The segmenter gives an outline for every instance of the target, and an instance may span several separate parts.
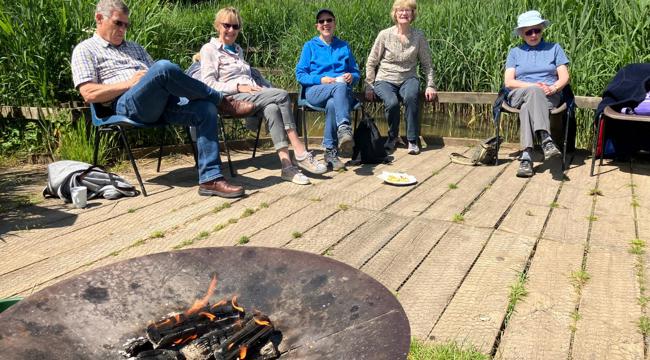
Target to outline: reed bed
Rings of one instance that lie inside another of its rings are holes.
[[[508,49],[521,41],[511,34],[518,13],[535,8],[554,23],[546,32],[547,39],[561,44],[571,60],[570,70],[574,92],[578,95],[598,96],[619,68],[629,63],[650,61],[649,42],[647,31],[650,27],[650,2],[645,0],[548,0],[544,1],[512,0],[483,0],[476,2],[449,0],[428,1],[420,0],[415,26],[425,32],[432,50],[438,88],[445,91],[498,91],[502,83],[503,67]],[[230,5],[240,8],[244,24],[239,40],[250,63],[265,70],[275,84],[288,89],[297,89],[293,71],[303,43],[317,33],[314,27],[314,13],[321,7],[330,7],[337,14],[337,35],[350,43],[362,71],[366,57],[378,31],[392,24],[388,14],[392,0],[281,0],[186,1],[141,0],[130,1],[132,26],[127,37],[144,45],[154,58],[168,58],[184,67],[189,65],[192,56],[214,33],[212,26],[214,14],[219,8]],[[0,104],[21,105],[50,105],[80,99],[71,82],[69,59],[74,45],[91,34],[94,27],[93,13],[96,0],[1,0],[0,8]],[[582,145],[588,142],[590,114],[580,115],[578,140]]]

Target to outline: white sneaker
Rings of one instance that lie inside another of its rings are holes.
[[[420,149],[419,148],[415,142],[409,142],[408,145],[408,154],[415,155],[419,154],[420,153]]]
[[[291,166],[282,168],[281,173],[281,177],[283,180],[290,181],[296,184],[303,185],[307,185],[311,183],[308,177],[301,173],[300,169],[295,166]]]
[[[299,161],[296,156],[296,161],[298,166],[304,170],[309,172],[313,174],[322,174],[327,172],[327,166],[321,162],[315,159],[311,152],[306,152],[303,159]]]

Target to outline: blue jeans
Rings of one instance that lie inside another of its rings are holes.
[[[154,123],[162,121],[168,123],[197,127],[197,140],[199,183],[204,183],[222,177],[217,134],[217,126],[218,114],[217,105],[222,101],[222,94],[199,81],[188,76],[176,65],[166,60],[160,60],[155,63],[140,80],[137,84],[120,96],[115,105],[116,114],[127,116],[134,121],[144,123]],[[191,101],[183,106],[178,106],[179,97],[186,97]]]
[[[325,116],[325,125],[323,135],[323,147],[329,149],[337,147],[338,143],[337,130],[340,125],[345,124],[350,125],[350,111],[354,100],[353,99],[351,86],[343,83],[328,84],[314,85],[306,89],[305,94],[306,100],[311,104],[326,109]]]
[[[385,117],[389,125],[389,138],[394,138],[399,136],[400,106],[400,100],[405,104],[405,111],[407,135],[408,142],[416,142],[420,134],[420,126],[418,117],[419,103],[419,82],[417,78],[411,78],[398,85],[384,81],[376,81],[374,84],[374,93],[384,102]]]

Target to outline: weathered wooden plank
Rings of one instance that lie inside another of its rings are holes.
[[[448,156],[450,152],[455,151],[451,148],[445,148],[426,151],[417,157],[409,156],[408,160],[396,164],[391,168],[387,168],[386,171],[397,171],[407,173],[414,176],[419,182],[413,186],[395,186],[383,183],[380,179],[374,178],[371,186],[365,186],[373,191],[364,196],[359,198],[355,203],[355,207],[373,210],[382,210],[393,203],[400,200],[413,192],[418,191],[420,187],[427,183],[429,179],[433,176],[433,172],[439,169],[450,162]],[[380,175],[381,171],[374,173]]]
[[[302,237],[295,239],[286,245],[287,248],[321,254],[333,245],[352,232],[365,222],[370,221],[377,216],[376,212],[364,210],[350,209],[345,210],[340,210],[329,219],[321,223],[305,232]]]
[[[336,259],[354,267],[359,268],[388,243],[408,224],[409,219],[385,213],[378,213],[376,216],[362,225],[352,233],[344,238],[339,244],[335,245],[331,251],[331,256]]]
[[[391,290],[397,290],[414,270],[437,244],[439,240],[447,231],[452,224],[448,222],[415,218],[405,227],[383,248],[364,265],[360,268]]]
[[[312,201],[312,203],[301,210],[286,217],[282,220],[256,234],[250,237],[250,241],[247,245],[255,246],[274,247],[282,247],[294,240],[294,232],[301,237],[311,228],[329,219],[332,215],[340,211],[336,206],[318,201]]]
[[[634,218],[634,210],[632,206],[632,193],[631,178],[629,164],[616,164],[619,165],[615,167],[607,166],[601,167],[601,174],[599,178],[598,188],[601,190],[603,195],[597,198],[595,207],[590,240],[590,246],[610,247],[622,251],[627,251],[629,247],[629,242],[636,237]],[[608,168],[612,169],[611,171],[603,170]]]
[[[456,183],[457,187],[446,192],[437,202],[422,213],[421,216],[428,219],[451,220],[455,214],[459,214],[474,201],[499,174],[506,166],[502,164],[498,166],[482,167],[473,167],[469,173]]]
[[[452,298],[489,237],[492,229],[476,228],[457,224],[453,224],[449,230],[440,240],[431,252],[399,291],[398,297],[406,312],[410,322],[412,335],[420,339],[426,339],[434,325],[449,302]],[[435,232],[429,242],[434,242],[437,237]]]
[[[571,282],[572,272],[581,269],[584,248],[584,244],[565,243],[549,240],[541,239],[538,244],[533,261],[528,272],[528,279],[525,285],[528,294],[517,304],[504,332],[496,354],[496,359],[535,359],[544,360],[559,359],[566,360],[569,353],[571,335],[572,313],[575,309],[578,296]]]
[[[245,243],[242,237],[250,238],[256,234],[273,225],[281,221],[285,218],[301,211],[312,203],[311,201],[291,196],[287,196],[270,204],[268,208],[261,207],[261,204],[254,208],[253,207],[247,208],[239,215],[239,219],[235,224],[230,224],[220,231],[212,231],[210,235],[205,239],[190,246],[191,247],[224,246],[228,246]],[[246,216],[249,211],[256,211],[254,215]],[[290,229],[284,229],[289,234],[292,230]],[[222,224],[227,225],[226,221]]]
[[[540,234],[549,213],[555,205],[553,204],[558,189],[561,184],[561,179],[554,179],[555,176],[549,171],[535,174],[529,181],[525,188],[500,225],[498,229],[537,238]],[[560,166],[559,162],[550,166]],[[563,204],[557,204],[560,208]]]
[[[471,344],[484,353],[490,353],[505,316],[508,304],[510,291],[509,286],[517,282],[520,273],[524,268],[536,239],[516,234],[511,234],[496,230],[490,238],[484,250],[472,268],[431,333],[430,339],[439,342],[445,342],[452,341],[464,344]]]
[[[0,275],[0,297],[11,295],[29,288],[46,280],[64,275],[78,268],[109,256],[128,247],[137,248],[129,254],[138,253],[141,249],[137,249],[142,241],[150,238],[161,239],[151,235],[157,232],[165,233],[171,229],[176,229],[192,223],[197,219],[209,215],[215,207],[216,201],[222,201],[215,198],[206,198],[213,201],[202,201],[178,211],[170,211],[165,214],[156,214],[155,209],[140,217],[130,219],[130,224],[119,221],[103,223],[96,227],[80,230],[75,237],[62,238],[56,246],[59,251],[55,256],[51,256],[15,271]],[[246,206],[247,202],[253,202],[255,197],[251,196],[242,200],[242,207]],[[62,245],[67,244],[67,250],[60,250]],[[156,219],[156,221],[142,221],[142,219]]]
[[[464,223],[468,225],[494,228],[499,220],[511,205],[515,198],[519,193],[528,180],[516,177],[516,173],[518,169],[518,161],[512,161],[507,167],[503,174],[496,179],[496,180],[474,204],[470,208],[466,213],[464,217]]]
[[[591,177],[589,173],[590,169],[588,162],[584,156],[576,156],[571,167],[567,172],[567,176],[569,180],[564,181],[557,202],[559,206],[554,208],[550,216],[542,237],[557,240],[563,242],[569,242],[578,244],[582,244],[587,238],[589,230],[591,210],[595,195],[591,195],[590,191],[596,187],[597,177]]]
[[[584,288],[579,310],[580,318],[578,322],[572,349],[572,359],[591,359],[595,358],[618,359],[642,359],[644,355],[644,347],[643,338],[637,325],[642,313],[637,300],[639,291],[635,275],[635,256],[624,250],[614,249],[610,247],[591,246],[589,251],[586,269],[590,277]]]
[[[647,242],[650,247],[650,165],[644,164],[632,163],[632,182],[634,186],[633,190],[634,194],[633,203],[636,210],[636,223],[638,231],[638,238],[639,238]],[[646,273],[647,277],[650,273]]]

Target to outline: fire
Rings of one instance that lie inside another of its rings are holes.
[[[214,321],[216,318],[216,316],[210,313],[206,312],[201,312],[198,314],[206,317],[209,318],[210,321]]]
[[[196,339],[198,336],[195,334],[185,338],[180,338],[174,341],[173,344],[175,345],[179,345],[192,340]]]
[[[222,300],[218,302],[211,306],[211,309],[215,309],[216,308],[227,304],[227,300],[223,299]]]
[[[234,296],[231,301],[231,304],[233,308],[240,312],[245,312],[244,308],[238,305],[237,302],[237,296]]]
[[[206,306],[208,303],[210,298],[213,294],[216,289],[217,283],[217,279],[216,274],[213,274],[207,291],[205,296],[201,299],[195,301],[193,305],[189,309],[185,311],[185,315],[190,315],[195,313]]]
[[[239,358],[240,360],[244,360],[246,358],[247,354],[247,346],[241,346],[239,349]]]
[[[270,322],[265,320],[261,320],[257,318],[254,318],[254,320],[258,325],[265,326],[270,326]]]

